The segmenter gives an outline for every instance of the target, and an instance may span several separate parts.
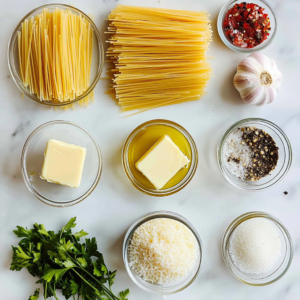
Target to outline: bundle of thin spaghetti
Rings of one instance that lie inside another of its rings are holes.
[[[82,94],[88,89],[90,82],[90,74],[92,58],[93,40],[93,30],[88,20],[82,16],[73,13],[69,10],[65,10],[57,8],[51,12],[46,8],[39,14],[23,22],[21,26],[21,31],[18,32],[18,54],[20,74],[24,87],[28,89],[30,93],[35,94],[41,100],[50,101],[55,103],[72,101]],[[91,93],[88,97],[84,98],[80,103],[88,103],[90,97],[94,97]]]
[[[206,53],[212,39],[212,34],[209,16],[206,12],[198,12],[128,6],[119,4],[108,17],[109,25],[107,33],[111,35],[107,41],[110,45],[107,51],[108,60],[113,63],[113,68],[107,72],[112,81],[112,85],[108,93],[114,98],[124,111],[135,110],[142,111],[161,106],[199,99],[205,92],[205,88],[211,74],[211,67],[207,60]]]

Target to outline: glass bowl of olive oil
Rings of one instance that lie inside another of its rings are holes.
[[[159,197],[171,195],[183,189],[192,179],[196,171],[198,163],[198,154],[195,142],[187,130],[177,123],[168,120],[156,119],[144,123],[137,127],[129,136],[125,142],[122,152],[122,162],[125,173],[130,182],[139,190],[146,194]],[[138,160],[164,135],[168,135],[181,151],[190,161],[188,166],[180,170],[167,182],[163,188],[159,190],[155,189],[151,182],[137,169],[135,165]]]

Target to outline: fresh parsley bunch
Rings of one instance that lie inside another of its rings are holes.
[[[80,238],[89,234],[82,230],[74,234],[71,229],[76,226],[75,222],[77,218],[72,218],[57,234],[52,231],[47,231],[44,225],[34,224],[33,229],[28,230],[22,227],[18,226],[14,232],[18,238],[22,238],[17,247],[12,246],[13,252],[11,270],[16,271],[26,268],[31,275],[40,279],[36,282],[43,284],[45,299],[54,296],[56,300],[59,300],[56,294],[56,290],[61,289],[66,299],[78,297],[84,300],[128,300],[127,295],[130,293],[128,289],[120,293],[119,298],[114,294],[111,289],[115,279],[116,271],[110,272],[107,268],[104,262],[103,255],[97,250],[97,243],[95,238],[90,239],[86,238],[84,243],[80,243]],[[28,300],[37,300],[39,296],[39,288],[34,293]]]

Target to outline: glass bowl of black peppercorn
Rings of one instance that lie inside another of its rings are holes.
[[[265,119],[253,118],[241,120],[232,125],[223,135],[218,146],[217,153],[217,161],[222,174],[231,184],[239,189],[253,191],[263,190],[272,186],[281,181],[288,172],[292,162],[292,148],[288,138],[284,132],[275,124]]]

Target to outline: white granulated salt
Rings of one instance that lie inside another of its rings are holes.
[[[243,133],[241,129],[237,128],[230,133],[226,139],[224,143],[223,149],[223,153],[222,153],[225,164],[229,171],[235,176],[244,180],[246,169],[251,162],[252,153],[249,147],[246,143],[242,145],[242,137]],[[232,158],[240,160],[238,163],[232,160]]]
[[[258,218],[249,219],[240,224],[234,231],[231,236],[229,242],[229,254],[235,266],[241,271],[245,273],[258,274],[262,274],[271,271],[278,261],[281,255],[282,248],[281,241],[278,230],[271,222],[264,218]]]

